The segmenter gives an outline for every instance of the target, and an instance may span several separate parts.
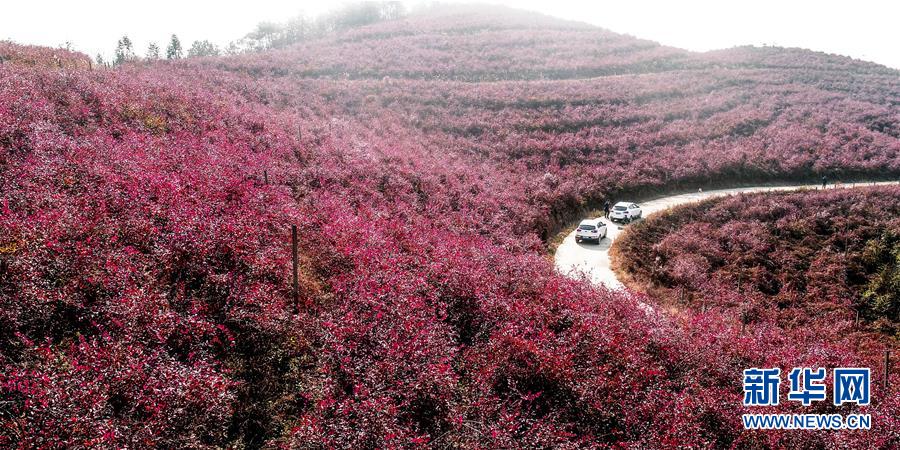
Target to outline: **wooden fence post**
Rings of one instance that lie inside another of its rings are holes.
[[[890,360],[890,351],[885,349],[884,360],[884,386],[885,396],[889,392]]]
[[[292,225],[291,229],[292,233],[292,245],[293,289],[293,301],[295,310],[298,310],[299,298],[299,286],[298,273],[299,269],[298,252],[297,225]]]

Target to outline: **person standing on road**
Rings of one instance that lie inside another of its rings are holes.
[[[607,219],[609,219],[610,209],[610,204],[609,200],[606,200],[604,203],[603,210],[604,208],[604,217]]]
[[[827,181],[827,177],[828,176],[824,175],[822,177],[822,186],[823,190],[826,189]]]

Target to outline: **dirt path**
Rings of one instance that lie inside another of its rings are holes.
[[[583,276],[596,285],[602,284],[613,289],[620,289],[624,287],[610,267],[609,251],[612,243],[624,229],[628,225],[620,226],[603,219],[608,225],[608,236],[598,244],[576,242],[574,229],[567,235],[554,254],[555,266],[560,273],[575,278]],[[761,187],[748,187],[707,191],[664,197],[638,204],[643,208],[643,217],[678,205],[731,194],[774,191],[785,191],[817,188],[812,185],[795,186]],[[871,186],[872,182],[866,183],[846,184],[835,186],[829,186],[829,189]],[[897,182],[874,183],[880,185],[897,184]]]

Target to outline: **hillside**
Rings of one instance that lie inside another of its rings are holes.
[[[631,228],[615,247],[621,270],[635,281],[652,285],[662,300],[679,300],[696,309],[719,308],[730,309],[732,314],[743,314],[748,322],[770,321],[783,328],[831,328],[836,340],[862,329],[895,334],[899,304],[894,290],[896,242],[900,233],[900,189],[893,187],[868,187],[858,189],[738,196],[687,205],[656,216]]]
[[[285,110],[301,104],[335,120],[358,121],[376,134],[365,139],[367,145],[402,147],[406,156],[413,145],[440,150],[441,158],[456,157],[492,166],[492,174],[511,173],[522,181],[502,190],[516,202],[505,202],[518,224],[546,236],[583,203],[595,203],[611,192],[708,185],[712,181],[812,180],[826,173],[836,179],[869,176],[889,177],[898,175],[900,75],[894,70],[841,57],[793,49],[739,48],[699,55],[577,24],[499,9],[492,14],[466,15],[462,13],[420,17],[379,24],[267,54],[201,62],[240,75],[239,80],[258,82],[251,93],[242,84],[231,91]],[[402,138],[386,140],[380,131],[402,129]]]
[[[751,181],[900,175],[900,80],[897,70],[802,50],[741,48],[699,55],[583,25],[501,8],[487,11],[444,10],[331,35],[279,51],[96,70],[74,65],[21,63],[65,54],[8,45],[0,51],[32,55],[0,64],[0,405],[0,446],[211,447],[633,447],[896,446],[900,393],[878,393],[869,411],[878,427],[869,433],[767,434],[740,429],[740,371],[751,366],[836,365],[876,367],[883,350],[896,344],[864,336],[838,341],[811,331],[790,334],[768,323],[744,328],[728,313],[678,317],[647,313],[640,295],[605,290],[561,277],[543,255],[545,239],[586,206],[609,196]],[[291,304],[291,224],[300,230],[300,304]]]

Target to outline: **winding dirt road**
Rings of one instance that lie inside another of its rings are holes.
[[[612,289],[624,289],[623,285],[617,278],[610,266],[609,250],[613,242],[627,225],[620,226],[603,219],[608,225],[607,239],[601,240],[599,244],[576,242],[574,229],[567,235],[554,254],[555,266],[560,273],[573,278],[585,277],[597,286],[601,284]],[[705,191],[694,193],[670,196],[640,203],[644,217],[678,205],[731,194],[774,191],[787,191],[805,189],[816,189],[815,185],[792,185],[790,186],[764,187],[750,187]],[[829,189],[873,186],[872,182],[828,186]],[[877,185],[896,184],[898,182],[882,182]]]

